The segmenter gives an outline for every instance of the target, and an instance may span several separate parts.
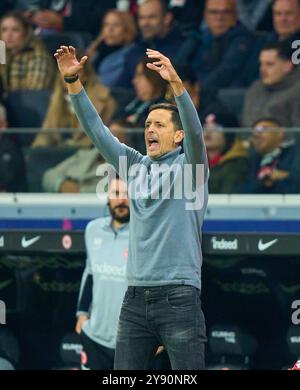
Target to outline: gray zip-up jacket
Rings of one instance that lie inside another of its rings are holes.
[[[86,132],[107,162],[113,165],[117,172],[128,181],[131,216],[127,273],[127,278],[129,286],[151,286],[187,284],[201,289],[201,268],[202,262],[201,239],[201,230],[208,199],[207,181],[208,177],[208,164],[202,129],[197,112],[187,92],[176,98],[176,102],[185,133],[183,154],[180,147],[156,159],[152,159],[119,142],[104,124],[91,103],[84,90],[79,93],[71,96],[76,114]],[[127,162],[119,165],[119,157],[123,157]],[[196,166],[201,167],[197,176]],[[180,198],[180,188],[184,193]],[[170,195],[166,194],[166,187]],[[189,163],[191,170],[187,169]]]

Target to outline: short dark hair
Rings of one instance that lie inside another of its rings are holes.
[[[274,50],[276,51],[278,56],[281,60],[288,61],[292,62],[292,58],[293,52],[291,46],[284,42],[271,42],[266,44],[262,47],[261,51]]]
[[[161,9],[163,15],[165,15],[169,12],[170,12],[167,1],[165,0],[147,0],[141,3],[142,6],[145,3],[153,1],[157,1],[160,5]]]
[[[180,117],[178,109],[176,105],[168,103],[158,103],[150,106],[149,111],[149,113],[153,111],[158,109],[162,109],[167,110],[171,112],[171,118],[173,125],[174,123],[175,130],[179,130],[183,129],[182,123]]]

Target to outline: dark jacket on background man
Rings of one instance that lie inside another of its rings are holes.
[[[12,138],[8,134],[4,134],[0,133],[0,192],[26,192],[26,181],[25,164],[23,155],[21,150]]]
[[[267,166],[267,156],[262,156],[253,150],[251,150],[250,157],[250,170],[242,192],[259,194],[263,193],[268,194],[300,194],[300,149],[298,145],[291,143],[284,143],[282,147],[278,148],[278,151],[273,151],[273,154],[277,152],[275,157],[272,161],[272,168],[275,169],[289,172],[289,176],[285,179],[276,181],[271,187],[266,187],[261,180],[258,179],[259,172],[262,168]]]
[[[123,70],[118,79],[115,83],[118,87],[128,89],[133,89],[132,81],[137,65],[140,61],[140,60],[146,56],[146,49],[149,48],[160,51],[171,59],[171,61],[176,62],[179,47],[182,43],[184,39],[183,34],[177,25],[174,25],[167,34],[164,38],[156,38],[150,41],[146,41],[142,39],[135,43],[132,47],[127,53],[125,57]]]
[[[261,80],[256,81],[249,89],[246,94],[242,119],[243,126],[250,127],[258,120],[265,117],[271,117],[275,119],[284,126],[289,127],[300,126],[300,101],[299,97],[300,85],[300,69],[294,69],[291,73],[286,76],[283,80],[273,85],[264,85]]]
[[[268,41],[273,42],[281,42],[289,47],[291,47],[293,41],[298,40],[300,40],[300,29],[293,34],[287,38],[281,41],[278,35],[275,31],[271,32],[268,37]]]
[[[204,88],[224,88],[232,86],[241,87],[247,86],[248,80],[246,83],[247,75],[242,71],[249,60],[249,57],[254,40],[254,36],[242,25],[237,25],[221,36],[216,37],[207,29],[197,33],[193,32],[190,33],[185,43],[180,45],[178,55],[179,65],[189,64]]]

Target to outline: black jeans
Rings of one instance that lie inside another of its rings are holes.
[[[80,336],[83,348],[81,359],[82,369],[89,370],[113,370],[114,366],[114,358],[115,350],[107,348],[97,343],[91,339],[82,331],[81,332]]]
[[[119,321],[115,359],[115,370],[141,370],[146,368],[157,347],[162,344],[168,353],[172,369],[193,370],[204,369],[204,346],[206,339],[205,319],[201,308],[200,291],[194,287],[183,285],[157,287],[129,287],[124,298]]]

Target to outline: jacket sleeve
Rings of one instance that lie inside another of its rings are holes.
[[[206,149],[204,141],[202,125],[201,125],[199,117],[195,107],[187,91],[186,91],[180,96],[175,97],[176,103],[178,108],[184,131],[185,131],[184,146],[185,158],[186,162],[194,167],[198,164],[203,164],[204,168],[205,182],[208,177],[208,162]]]
[[[105,160],[115,168],[115,169],[123,179],[126,174],[130,166],[141,161],[142,155],[137,151],[120,142],[117,138],[113,136],[109,129],[105,125],[88,97],[84,89],[83,89],[77,94],[70,95],[76,114],[83,128],[98,150]],[[119,166],[119,158],[122,157],[126,159],[126,166]]]

